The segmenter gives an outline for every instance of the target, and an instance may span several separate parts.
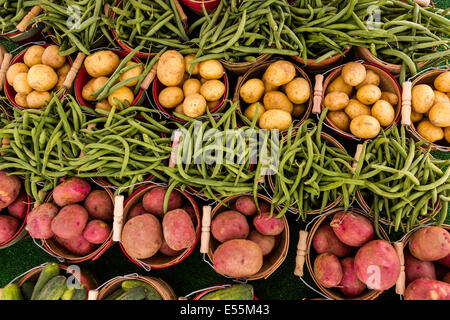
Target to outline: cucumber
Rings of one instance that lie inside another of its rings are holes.
[[[5,286],[2,291],[1,298],[3,300],[23,300],[23,297],[20,289],[18,285],[16,284],[9,284]]]
[[[61,300],[72,300],[73,295],[75,290],[75,288],[66,288],[66,289],[62,295],[61,298]]]
[[[39,294],[42,289],[50,279],[59,275],[60,271],[58,264],[54,263],[49,263],[42,269],[37,282],[34,288],[31,300],[36,300]]]
[[[140,280],[124,280],[121,285],[123,290],[127,291],[135,287],[143,286],[147,289],[147,293],[146,300],[162,300],[161,296],[155,288],[148,284]]]
[[[21,285],[20,288],[23,296],[25,300],[31,300],[31,297],[36,283],[31,281],[27,281]]]
[[[237,284],[230,287],[222,289],[217,290],[207,294],[199,299],[201,300],[253,300],[254,296],[254,289],[252,285],[246,284]]]
[[[36,298],[36,300],[59,300],[62,296],[67,288],[67,279],[66,277],[62,275],[58,275],[49,280],[44,286]]]
[[[115,291],[105,298],[105,300],[115,300],[121,295],[126,292],[121,288],[120,288],[116,290]]]
[[[134,287],[126,291],[117,298],[115,299],[118,300],[143,300],[146,298],[147,292],[146,288],[142,286],[137,286],[139,287]]]
[[[87,296],[87,290],[85,285],[80,285],[82,286],[78,289],[75,289],[73,294],[71,300],[85,300]]]

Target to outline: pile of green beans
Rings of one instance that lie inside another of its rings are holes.
[[[289,209],[297,211],[299,219],[306,220],[307,214],[317,210],[321,214],[326,207],[332,203],[336,202],[336,206],[343,205],[345,209],[349,208],[356,198],[356,189],[365,182],[353,177],[353,169],[351,165],[352,157],[345,151],[333,145],[322,137],[322,124],[328,109],[324,109],[318,124],[310,119],[306,121],[293,132],[291,128],[286,136],[280,149],[281,158],[278,172],[274,179],[275,184],[272,202],[272,206],[284,206],[279,215],[285,214]]]
[[[187,45],[188,37],[180,16],[173,0],[128,0],[123,2],[120,6],[115,6],[111,9],[115,15],[111,22],[119,40],[132,48],[140,46],[145,47],[149,53],[156,53],[165,47],[169,47],[173,49],[187,49],[191,46]]]
[[[421,224],[420,220],[427,218],[434,219],[439,226],[445,221],[447,215],[450,185],[450,160],[440,160],[430,156],[430,148],[425,149],[422,142],[417,142],[406,137],[404,126],[394,126],[385,132],[383,130],[380,135],[371,141],[364,142],[355,177],[364,180],[365,184],[360,190],[366,203],[370,206],[375,222],[375,230],[379,233],[379,223],[381,218],[396,230],[408,231]],[[443,202],[442,210],[437,219],[431,216],[439,199]]]
[[[36,4],[36,1],[25,1],[21,0],[17,1],[4,0],[0,0],[0,26],[1,24],[0,34],[3,34],[12,31],[16,29],[16,25],[20,22],[27,13],[30,8]]]
[[[205,12],[204,16],[195,21],[189,28],[189,35],[196,33],[197,37],[191,36],[191,42],[195,44],[198,49],[196,59],[215,59],[222,58],[230,62],[253,61],[261,54],[278,54],[290,56],[300,56],[305,47],[290,26],[292,18],[292,8],[286,0],[250,0],[246,1],[222,0],[213,14],[209,15]],[[196,62],[201,60],[193,60]]]

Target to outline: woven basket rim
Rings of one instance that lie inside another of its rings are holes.
[[[422,229],[429,226],[437,226],[434,222],[433,224],[427,225],[418,226],[403,236],[403,237],[398,241],[402,243],[404,248],[406,248],[406,247],[414,233],[420,229]],[[438,227],[441,227],[445,229],[450,232],[450,224],[442,224],[442,225]]]

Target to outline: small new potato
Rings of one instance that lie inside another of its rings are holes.
[[[36,109],[38,109],[44,107],[51,99],[51,95],[49,92],[45,91],[44,92],[38,91],[32,91],[32,92],[28,94],[26,99],[27,103],[27,108]]]
[[[184,115],[183,109],[183,105],[182,103],[180,104],[179,105],[175,107],[174,112],[179,114]]]
[[[448,127],[444,129],[444,135],[445,139],[449,144],[450,142],[450,127]]]
[[[348,115],[350,119],[354,119],[356,117],[360,115],[370,115],[371,113],[371,108],[368,106],[360,102],[356,99],[350,99],[348,104],[347,105],[344,110],[347,115]]]
[[[356,89],[358,89],[364,85],[368,84],[372,84],[378,86],[380,85],[380,77],[378,74],[371,70],[366,70],[366,76],[363,82],[356,86]]]
[[[277,86],[270,84],[267,80],[267,70],[263,75],[262,80],[264,84],[264,92],[275,91],[277,91],[279,88],[279,86]]]
[[[104,99],[96,103],[95,108],[98,109],[104,110],[106,111],[110,111],[112,108],[110,104],[109,103],[107,98]]]
[[[15,63],[9,67],[6,74],[6,78],[9,85],[13,86],[13,82],[15,77],[20,73],[28,73],[29,69],[27,65],[23,63]]]
[[[311,95],[311,89],[309,85],[308,81],[303,78],[299,77],[297,77],[285,85],[285,92],[291,102],[295,104],[301,104],[307,102]]]
[[[128,87],[124,86],[117,89],[108,96],[108,103],[112,106],[117,106],[118,104],[115,99],[119,100],[121,104],[125,106],[126,102],[126,101],[131,105],[134,100],[134,94],[132,90]]]
[[[187,96],[194,93],[200,93],[200,89],[202,85],[200,81],[201,80],[199,80],[195,78],[189,78],[191,79],[187,79],[183,84],[183,90],[184,96]]]
[[[343,92],[339,92],[335,91],[327,94],[324,99],[324,103],[325,107],[329,107],[329,111],[336,111],[344,109],[348,104],[349,103],[349,99],[348,95]]]
[[[204,96],[204,98],[208,101],[216,101],[222,98],[225,92],[225,85],[222,81],[218,80],[209,80],[202,84],[200,90],[200,94]]]
[[[284,93],[280,91],[272,91],[265,93],[265,94],[263,98],[263,104],[266,110],[274,109],[278,109],[283,110],[289,113],[292,113],[293,109],[293,105],[292,103]]]
[[[185,72],[185,62],[184,58],[182,54],[175,50],[169,50],[162,54],[158,61],[157,70],[157,76],[159,81],[166,86],[177,86],[181,84],[183,80]]]
[[[372,106],[371,111],[371,115],[377,119],[381,126],[385,127],[386,126],[390,125],[394,120],[395,116],[395,111],[391,104],[388,102],[384,100],[380,99]]]
[[[48,65],[49,66],[55,69],[57,69],[61,67],[65,64],[66,60],[66,57],[64,56],[59,55],[59,47],[55,45],[51,45],[47,47],[46,47],[43,52],[41,58],[42,64]]]
[[[294,118],[297,118],[304,114],[306,111],[306,105],[304,104],[294,104],[293,108],[292,115]]]
[[[450,102],[439,102],[441,103],[434,104],[432,108],[430,110],[428,116],[429,119],[432,124],[439,127],[449,127],[450,125]]]
[[[444,138],[444,130],[440,127],[438,127],[432,124],[428,119],[424,118],[417,126],[417,132],[426,140],[430,142],[435,142],[440,140]]]
[[[447,103],[450,102],[450,100],[448,96],[444,93],[437,90],[434,90],[435,97],[433,103],[434,105],[441,102]]]
[[[340,75],[337,77],[327,86],[326,93],[335,92],[333,91],[343,92],[347,94],[350,97],[353,91],[353,86],[346,84],[343,79],[342,75]]]
[[[434,81],[434,87],[439,91],[447,93],[450,92],[450,71],[446,71],[437,76]]]
[[[58,77],[54,69],[47,65],[41,64],[36,64],[29,69],[27,77],[27,82],[34,90],[43,92],[45,91],[49,91],[54,88],[58,81]]]
[[[201,77],[206,79],[209,80],[216,80],[221,78],[224,74],[225,73],[223,65],[217,60],[208,60],[200,62],[199,67],[199,73]]]
[[[29,67],[31,67],[36,64],[42,64],[42,56],[44,52],[45,48],[39,45],[32,45],[32,46],[28,48],[24,55],[23,59],[25,64]]]
[[[386,91],[382,91],[380,99],[384,100],[388,102],[393,106],[397,105],[399,100],[398,96],[394,93]]]
[[[345,83],[352,86],[356,86],[360,84],[365,80],[367,72],[365,66],[360,63],[354,62],[347,62],[349,63],[345,64],[341,71],[342,78]]]
[[[71,68],[69,64],[67,63],[65,63],[62,67],[57,69],[57,71],[56,71],[58,76],[66,76],[69,72]]]
[[[121,82],[129,79],[132,78],[140,76],[143,73],[144,69],[143,65],[133,61],[130,61],[126,63],[126,67],[133,65],[135,65],[135,67],[123,73],[119,78],[119,82]],[[127,83],[126,86],[131,87],[135,86],[137,84],[138,80],[137,79]]]
[[[277,129],[281,131],[288,129],[292,122],[292,117],[290,113],[286,111],[278,109],[271,109],[264,112],[259,120],[259,127],[262,129],[268,129],[266,130]]]
[[[63,88],[66,76],[60,76],[59,75],[58,80],[57,84],[56,84],[54,89],[57,91],[61,89],[62,88]]]
[[[245,103],[251,104],[256,102],[260,100],[264,93],[265,89],[264,83],[261,79],[253,78],[248,80],[241,86],[240,91],[240,96]]]
[[[201,94],[197,93],[198,94],[192,94],[186,97],[185,98],[183,102],[183,111],[186,116],[193,118],[195,118],[203,115],[206,111],[207,104],[206,100]]]
[[[244,114],[251,122],[256,114],[256,110],[257,112],[257,124],[264,113],[265,111],[264,105],[263,104],[259,102],[255,102],[248,106],[245,111]]]
[[[274,62],[269,65],[266,71],[266,81],[270,84],[274,86],[281,86],[288,83],[294,79],[296,74],[296,70],[294,64],[288,61],[282,60]]]
[[[14,90],[18,93],[21,93],[26,95],[30,93],[33,90],[27,81],[27,73],[18,73],[14,79],[13,86]]]
[[[350,130],[352,134],[360,138],[365,139],[370,139],[376,137],[379,133],[381,128],[380,124],[377,119],[371,116],[367,115],[362,115],[353,119],[350,124]]]
[[[423,118],[423,114],[415,112],[414,110],[411,110],[411,116],[410,114],[411,122],[415,123],[421,121]]]
[[[381,91],[379,87],[371,84],[370,84],[362,86],[360,89],[357,90],[356,96],[358,100],[362,103],[367,105],[371,105],[373,104],[381,98]]]
[[[108,81],[108,77],[107,77],[101,76],[103,77],[93,78],[91,79],[83,86],[82,91],[82,96],[84,100],[88,101],[92,101],[96,100],[96,96],[92,95],[95,92],[105,85],[105,83]]]
[[[419,113],[425,113],[430,110],[434,103],[434,99],[435,95],[432,87],[426,84],[420,84],[413,87],[411,91],[411,101],[413,110]]]
[[[14,100],[16,103],[18,105],[23,108],[27,108],[28,107],[27,102],[27,96],[26,94],[18,93],[15,96]]]
[[[119,66],[120,60],[119,56],[111,50],[102,50],[94,53],[86,57],[84,64],[87,72],[91,77],[110,76],[117,68]]]
[[[174,108],[178,105],[183,102],[184,96],[183,90],[181,88],[174,86],[170,87],[167,87],[162,90],[159,94],[158,99],[161,105],[165,108],[170,109]]]
[[[190,74],[191,65],[192,67],[191,61],[194,60],[195,56],[195,54],[189,54],[184,57],[185,65],[185,69],[186,73]],[[191,75],[195,75],[199,74],[199,65],[200,64],[196,63],[192,71]]]
[[[343,131],[348,132],[350,128],[350,124],[351,120],[347,114],[342,110],[337,110],[339,111],[330,111],[327,115],[328,119],[338,128]]]
[[[207,106],[209,109],[210,110],[214,109],[221,101],[222,100],[218,100],[214,101],[207,101]]]

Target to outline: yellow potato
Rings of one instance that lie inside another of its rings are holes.
[[[183,90],[184,96],[187,96],[194,93],[199,93],[202,84],[201,84],[200,80],[199,80],[195,78],[189,78],[191,79],[187,79],[183,84]]]
[[[138,65],[138,63],[136,62],[130,61],[126,63],[126,66],[135,65],[137,66],[123,73],[119,78],[119,82],[120,82],[139,76],[143,73],[144,69],[143,65]],[[138,80],[134,80],[126,84],[126,86],[131,87],[135,86],[137,84]]]
[[[292,103],[284,93],[280,91],[271,91],[266,93],[265,92],[263,99],[263,104],[265,108],[265,110],[278,109],[283,110],[289,113],[292,113],[293,108],[293,104]]]
[[[200,78],[200,83],[203,84],[207,81],[208,81],[208,79],[202,78]]]
[[[294,104],[293,108],[292,115],[294,118],[297,118],[304,114],[306,111],[306,104]]]
[[[30,68],[28,72],[27,79],[28,83],[34,90],[43,92],[48,91],[54,88],[58,81],[58,77],[54,69],[47,65],[41,64],[36,64]]]
[[[208,101],[216,101],[222,98],[225,92],[225,85],[222,81],[218,80],[209,80],[202,84],[200,90],[200,94],[204,96],[204,98]]]
[[[417,126],[416,128],[418,133],[426,140],[430,142],[435,142],[440,140],[444,138],[444,132],[443,128],[435,126],[427,119],[423,119]]]
[[[57,90],[57,91],[63,88],[63,86],[66,76],[64,75],[58,77],[58,81],[56,85],[55,86],[55,90]]]
[[[28,73],[29,69],[27,65],[23,63],[15,63],[9,67],[6,74],[6,78],[9,85],[13,86],[13,82],[16,75],[20,73]]]
[[[27,73],[18,73],[14,79],[13,86],[14,90],[18,93],[21,93],[26,95],[30,93],[33,90],[27,81]]]
[[[185,115],[189,117],[194,118],[201,116],[205,114],[207,105],[206,100],[202,95],[197,93],[198,94],[193,94],[186,97],[183,102],[183,111]]]
[[[239,93],[240,91],[240,96],[243,100],[245,102],[250,104],[259,101],[263,95],[265,90],[264,82],[261,79],[253,78],[248,80],[241,86]]]
[[[174,112],[179,114],[184,115],[183,108],[183,104],[179,104],[174,110]]]
[[[222,100],[218,100],[214,101],[207,101],[207,106],[209,110],[211,110],[215,108],[221,101]]]
[[[434,81],[434,86],[437,90],[442,92],[449,93],[450,91],[450,71],[446,71],[437,76]]]
[[[189,54],[184,57],[185,65],[185,69],[186,73],[189,73],[191,67],[191,63],[190,62],[195,58],[195,54]],[[197,62],[194,66],[193,70],[191,74],[191,75],[195,75],[199,74],[199,65]]]
[[[354,119],[356,117],[360,115],[371,115],[371,109],[368,105],[363,104],[356,99],[350,99],[347,105],[344,110],[344,111],[348,116],[350,119]]]
[[[275,86],[271,84],[267,81],[267,70],[263,75],[262,80],[264,84],[264,92],[275,91],[277,91],[279,88],[279,86]]]
[[[27,102],[27,95],[21,93],[17,93],[15,96],[14,100],[16,103],[18,105],[23,108],[27,108],[28,107]]]
[[[413,87],[411,93],[411,101],[413,110],[419,113],[424,113],[428,112],[431,107],[433,106],[434,100],[435,95],[432,87],[426,84],[420,84]]]
[[[307,102],[311,95],[311,89],[309,85],[308,81],[303,78],[299,77],[297,77],[285,85],[285,92],[291,102],[295,104],[301,104]]]
[[[380,99],[372,106],[371,111],[371,115],[377,119],[380,124],[380,125],[384,127],[389,125],[394,121],[395,115],[395,111],[392,105],[388,102],[384,100]]]
[[[64,56],[59,55],[59,47],[55,45],[51,45],[47,47],[46,47],[43,52],[41,58],[42,64],[48,65],[49,66],[55,69],[57,69],[61,67],[65,64],[66,60],[66,57]]]
[[[118,55],[112,51],[108,50],[102,50],[94,53],[86,57],[85,62],[84,60],[84,65],[88,74],[92,77],[109,76],[116,70],[120,62],[120,59]]]
[[[371,84],[369,84],[363,86],[357,90],[356,96],[358,100],[362,103],[367,105],[371,105],[373,104],[381,98],[381,91],[379,87]]]
[[[169,109],[175,108],[175,107],[183,102],[184,96],[183,90],[178,87],[174,86],[172,87],[167,87],[162,90],[161,91],[158,96],[159,103],[160,103],[162,107]]]
[[[397,105],[399,100],[398,96],[394,93],[386,91],[382,91],[380,99],[387,101],[393,106]]]
[[[96,103],[95,108],[98,109],[104,110],[106,111],[110,111],[112,107],[109,103],[107,98],[102,100]]]
[[[92,101],[96,100],[96,96],[91,95],[94,93],[102,87],[103,87],[108,80],[108,77],[107,77],[101,76],[103,77],[93,78],[91,79],[83,86],[82,91],[82,96],[84,100],[88,101]]]
[[[69,72],[71,67],[70,66],[68,63],[65,63],[62,67],[57,69],[56,71],[58,76],[60,77],[61,76],[66,76]]]
[[[36,109],[44,107],[51,99],[51,95],[49,92],[43,91],[45,92],[37,91],[32,91],[32,92],[28,94],[26,99],[27,101],[27,108]]]
[[[245,111],[244,114],[251,122],[256,114],[256,110],[258,112],[257,117],[257,124],[258,122],[265,111],[265,109],[262,103],[258,102],[255,102],[248,106]]]
[[[366,76],[362,83],[358,84],[356,87],[356,89],[358,89],[364,85],[367,84],[372,84],[378,86],[380,85],[380,77],[378,74],[371,70],[366,70]]]
[[[45,48],[39,45],[32,45],[32,46],[28,48],[24,55],[23,60],[24,58],[24,63],[29,67],[30,67],[36,64],[42,64],[42,56],[44,52]]]
[[[180,85],[183,79],[185,72],[185,62],[184,58],[182,54],[175,50],[169,50],[162,54],[158,61],[157,70],[157,76],[159,81],[164,85],[169,87],[172,86],[176,86]]]
[[[200,62],[199,67],[199,72],[200,76],[208,80],[216,80],[222,78],[225,72],[223,65],[217,60],[208,60]]]
[[[271,110],[267,110],[264,112],[259,120],[259,128],[268,130],[275,129],[280,130],[280,131],[288,129],[292,122],[292,117],[290,113],[283,110],[277,109],[273,109]]]
[[[339,92],[335,91],[327,94],[324,99],[324,105],[325,107],[329,107],[329,111],[336,111],[344,109],[348,104],[349,102],[349,98],[347,94],[343,92]]]
[[[353,62],[349,62],[344,65],[344,66],[341,71],[342,78],[345,83],[352,86],[356,86],[360,84],[365,80],[366,76],[366,71],[365,67],[361,63]]]
[[[124,107],[126,107],[126,102],[127,102],[131,105],[134,100],[134,94],[132,90],[128,87],[124,86],[117,89],[108,96],[108,102],[112,107],[115,106],[119,107],[119,103],[117,103],[115,99],[118,99],[123,106]]]
[[[376,137],[379,133],[381,128],[380,124],[377,119],[369,115],[361,115],[351,120],[350,125],[350,129],[351,133],[357,137],[364,139],[370,139]]]
[[[339,111],[330,111],[327,115],[328,119],[338,128],[343,131],[348,132],[350,127],[350,122],[351,120],[347,114],[342,110],[337,110]]]
[[[411,117],[411,122],[415,123],[421,121],[423,118],[423,114],[415,112],[414,110],[411,110],[411,114],[410,119]]]
[[[445,139],[449,144],[450,142],[450,127],[448,127],[444,129],[444,135]]]
[[[266,73],[266,81],[270,84],[274,86],[280,86],[288,83],[295,78],[296,72],[295,66],[291,62],[283,60],[279,60],[270,64],[267,69],[265,73]]]
[[[428,116],[429,120],[434,126],[443,127],[449,127],[450,125],[450,102],[439,102],[441,103],[434,104],[432,108],[430,110]]]
[[[353,86],[346,84],[343,79],[342,75],[341,75],[337,77],[327,86],[326,93],[329,93],[334,91],[343,92],[347,94],[350,97],[353,91]]]
[[[447,94],[441,92],[436,90],[434,90],[434,95],[435,95],[434,99],[433,104],[441,103],[446,103],[450,102],[450,100]]]

